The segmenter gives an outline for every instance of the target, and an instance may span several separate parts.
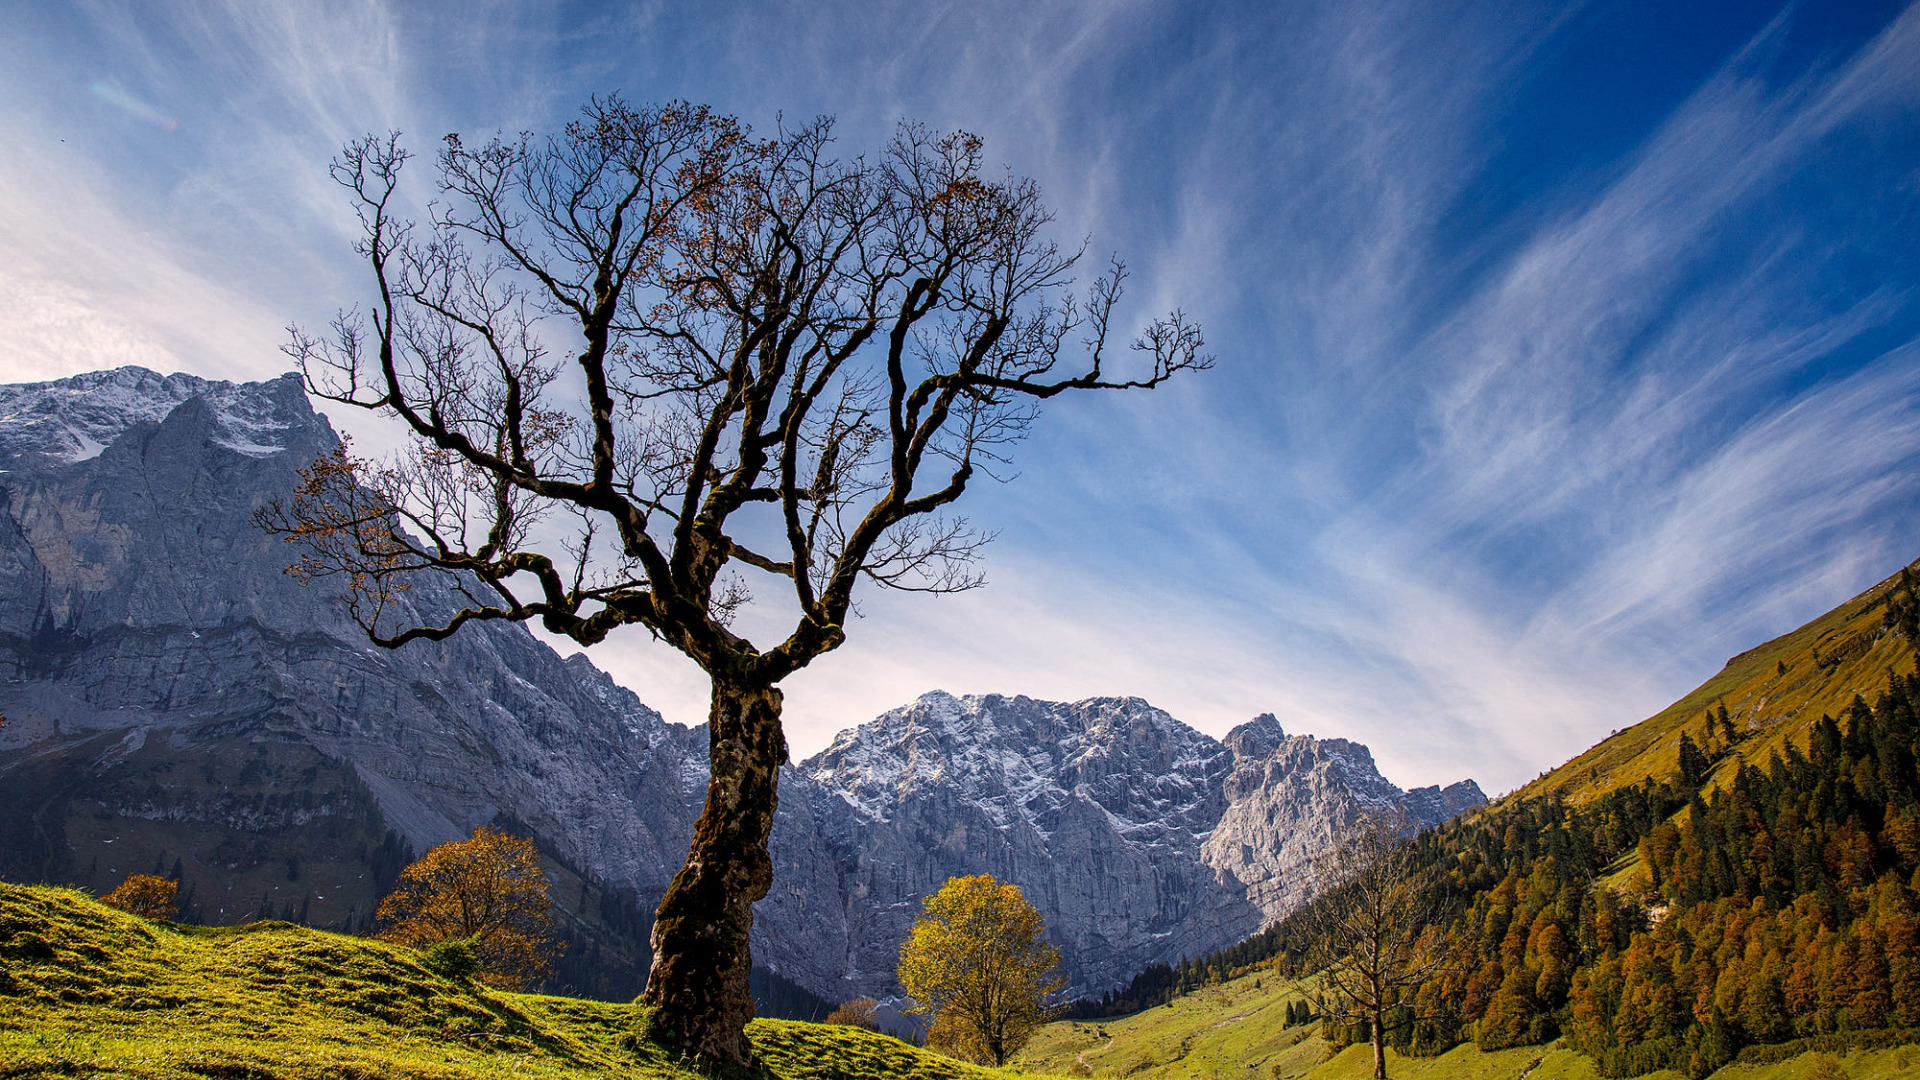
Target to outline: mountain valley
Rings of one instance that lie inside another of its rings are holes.
[[[191,919],[219,925],[269,917],[364,932],[378,899],[410,856],[493,821],[535,838],[547,858],[571,945],[558,985],[599,997],[630,997],[644,976],[651,911],[683,856],[705,791],[706,730],[669,723],[580,655],[564,659],[518,626],[490,624],[390,652],[371,645],[324,583],[304,588],[284,573],[290,555],[250,521],[253,511],[298,483],[298,468],[337,442],[294,378],[236,385],[128,368],[0,389],[0,707],[0,816],[30,824],[0,841],[0,877],[109,889],[129,871],[176,875]],[[1363,812],[1396,806],[1426,826],[1485,802],[1473,782],[1404,792],[1381,778],[1364,746],[1287,734],[1267,715],[1217,741],[1136,698],[1062,703],[933,693],[844,733],[822,753],[784,769],[774,835],[775,889],[756,909],[755,952],[771,993],[829,1001],[893,993],[893,957],[921,898],[953,874],[991,872],[1020,885],[1044,911],[1077,993],[1099,994],[1145,968],[1230,945],[1299,905],[1304,868]],[[425,583],[405,599],[428,613],[451,599]]]

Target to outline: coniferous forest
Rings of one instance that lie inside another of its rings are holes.
[[[1732,753],[1742,738],[1722,711],[1710,711],[1682,738],[1678,776],[1621,787],[1576,807],[1558,795],[1510,801],[1417,838],[1415,863],[1439,881],[1452,900],[1447,931],[1456,961],[1423,989],[1389,1036],[1401,1051],[1432,1055],[1469,1040],[1490,1051],[1562,1038],[1595,1058],[1605,1076],[1629,1077],[1668,1067],[1704,1077],[1747,1047],[1812,1039],[1817,1046],[1909,1041],[1920,1020],[1920,675],[1892,676],[1875,704],[1858,697],[1843,716],[1814,723],[1805,751],[1793,744],[1758,767]],[[1109,1015],[1137,1010],[1260,963],[1304,977],[1314,911],[1308,908],[1222,953],[1149,971],[1081,1014]],[[1364,1029],[1328,1027],[1336,1043],[1361,1041]]]

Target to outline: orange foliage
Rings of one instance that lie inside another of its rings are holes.
[[[850,1026],[876,1031],[880,1030],[877,1014],[877,1002],[873,998],[861,997],[839,1004],[827,1017],[824,1022],[828,1024]]]
[[[379,939],[422,949],[442,941],[469,939],[482,966],[480,980],[496,987],[518,990],[549,973],[560,944],[553,934],[548,899],[549,884],[533,843],[484,825],[475,829],[472,839],[439,845],[402,871],[396,890],[382,901],[376,913]]]
[[[178,915],[177,894],[178,886],[176,882],[160,876],[145,874],[132,874],[120,886],[101,899],[102,903],[144,918],[159,920],[172,920]]]

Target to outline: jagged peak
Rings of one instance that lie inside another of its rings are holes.
[[[1312,746],[1329,756],[1363,764],[1367,768],[1377,772],[1377,766],[1369,746],[1345,738],[1335,737],[1321,739],[1310,735],[1292,736],[1286,741],[1290,744],[1301,743]]]
[[[1223,742],[1235,755],[1236,759],[1262,758],[1271,755],[1288,737],[1279,721],[1272,713],[1264,713],[1230,730]]]
[[[298,376],[290,373],[271,380],[250,383],[210,380],[184,373],[162,374],[142,367],[129,366],[41,382],[0,385],[0,459],[32,454],[62,465],[91,460],[127,430],[139,424],[162,421],[183,403],[199,399],[213,415],[214,443],[243,456],[264,457],[289,449],[283,433],[290,427],[315,416]]]
[[[1212,743],[1211,739],[1139,697],[1095,697],[1068,703],[1032,698],[1025,695],[973,694],[958,696],[944,690],[933,690],[858,726],[840,731],[829,747],[805,763],[810,769],[861,744],[901,745],[924,733],[960,749],[973,750],[996,742],[995,736],[1022,736],[1028,733],[1031,721],[1041,720],[1064,729],[1061,734],[1093,734],[1115,720],[1144,723]]]
[[[668,722],[654,709],[647,705],[629,688],[619,683],[610,675],[593,663],[585,651],[563,657],[562,663],[596,701],[620,717],[629,732],[645,738],[650,745],[656,745],[673,733],[683,735],[692,730],[685,725]]]
[[[1114,811],[1135,787],[1154,789],[1168,812],[1209,800],[1207,776],[1222,777],[1231,764],[1222,744],[1137,697],[1091,698],[1069,703],[995,694],[958,696],[936,690],[837,736],[829,747],[802,763],[799,770],[835,793],[869,819],[886,819],[898,805],[933,787],[949,788],[980,804],[1002,828],[1018,819],[1033,823],[1036,809],[1076,798],[1093,798]]]
[[[1417,824],[1423,826],[1437,825],[1463,813],[1484,806],[1488,800],[1475,781],[1469,778],[1445,786],[1433,785],[1410,789],[1406,792],[1405,801],[1409,817]]]

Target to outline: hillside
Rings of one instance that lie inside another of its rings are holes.
[[[410,949],[276,922],[219,928],[153,923],[104,907],[77,890],[0,884],[0,1078],[112,1075],[145,1080],[340,1080],[478,1080],[512,1076],[561,1080],[713,1080],[682,1067],[671,1052],[640,1034],[640,1010],[617,1004],[502,992],[436,975]],[[1094,1075],[1176,1080],[1237,1076],[1265,1080],[1359,1080],[1371,1073],[1364,1046],[1331,1054],[1317,1024],[1285,1026],[1285,1005],[1301,997],[1296,986],[1264,968],[1128,1018],[1049,1024],[1009,1070],[977,1068],[860,1030],[786,1021],[756,1020],[748,1029],[765,1067],[739,1080],[1012,1080],[1017,1077]],[[1560,1045],[1485,1052],[1469,1044],[1432,1057],[1391,1057],[1395,1080],[1596,1080],[1593,1061]],[[1837,1054],[1791,1046],[1750,1049],[1715,1080],[1797,1080],[1820,1075],[1875,1080],[1914,1075],[1920,1048],[1899,1046]],[[1681,1080],[1669,1071],[1653,1080]]]
[[[639,1032],[640,1011],[627,1005],[501,992],[435,975],[408,949],[276,921],[216,929],[150,922],[105,907],[77,890],[0,884],[0,1077],[109,1075],[136,1078],[457,1080],[500,1077],[703,1080]],[[748,1028],[769,1080],[858,1080],[900,1077],[912,1080],[989,1080],[1010,1075],[932,1055],[890,1038],[844,1027],[759,1019]]]
[[[1372,1075],[1371,1051],[1363,1044],[1335,1050],[1323,1036],[1319,1022],[1285,1026],[1286,1005],[1305,1000],[1299,986],[1265,966],[1127,1017],[1094,1021],[1062,1021],[1044,1027],[1013,1063],[1017,1067],[1059,1074],[1149,1080],[1207,1080],[1237,1076],[1253,1080],[1364,1080]],[[1410,1056],[1389,1049],[1389,1075],[1395,1080],[1595,1080],[1604,1076],[1594,1059],[1558,1043],[1485,1051],[1470,1043],[1430,1056]],[[1848,1051],[1799,1044],[1782,1047],[1750,1048],[1737,1061],[1710,1075],[1715,1080],[1796,1080],[1837,1073],[1851,1080],[1890,1080],[1920,1074],[1920,1046],[1896,1046]],[[1684,1080],[1683,1072],[1661,1071],[1649,1074],[1649,1080]]]
[[[1724,705],[1736,739],[1731,745],[1716,733],[1715,748],[1724,752],[1716,763],[1707,787],[1717,787],[1733,775],[1736,760],[1762,766],[1791,741],[1805,750],[1809,731],[1822,715],[1842,716],[1857,695],[1871,701],[1886,688],[1889,672],[1912,673],[1916,657],[1913,639],[1890,631],[1886,623],[1889,598],[1911,605],[1912,594],[1901,587],[1901,575],[1919,566],[1918,562],[1801,627],[1731,658],[1720,672],[1661,712],[1615,734],[1519,790],[1518,799],[1540,798],[1556,792],[1576,805],[1649,777],[1664,778],[1678,774],[1679,737],[1684,733],[1700,741],[1710,710],[1718,727],[1718,710]]]
[[[1600,1075],[1619,1078],[1677,1069],[1698,1080],[1737,1060],[1771,1061],[1809,1047],[1862,1049],[1920,1043],[1920,677],[1913,668],[1920,616],[1911,574],[1902,573],[1793,633],[1739,656],[1697,692],[1519,792],[1420,836],[1409,851],[1412,866],[1451,907],[1441,926],[1455,959],[1420,991],[1420,1018],[1397,1026],[1389,1038],[1405,1052],[1425,1057],[1566,1045],[1591,1056]],[[1280,974],[1301,977],[1317,931],[1303,911],[1235,947],[1174,969],[1149,970],[1102,1005],[1111,1011],[1154,1005],[1260,963]]]

